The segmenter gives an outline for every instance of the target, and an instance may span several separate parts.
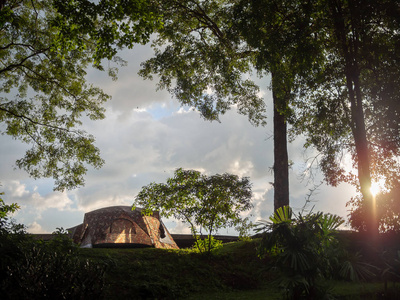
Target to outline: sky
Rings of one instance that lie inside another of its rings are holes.
[[[253,194],[253,209],[242,216],[249,216],[253,222],[268,219],[273,210],[273,174],[271,170],[273,163],[272,96],[270,91],[268,78],[254,79],[260,86],[260,93],[268,107],[268,124],[264,127],[255,127],[250,124],[246,116],[239,115],[234,107],[226,114],[220,118],[220,123],[206,121],[200,117],[199,113],[189,107],[183,107],[165,90],[157,91],[156,82],[142,79],[137,73],[140,68],[140,63],[151,57],[152,52],[149,46],[137,46],[133,49],[122,51],[119,55],[128,62],[128,66],[120,68],[117,82],[111,80],[104,71],[89,70],[87,78],[88,82],[100,87],[113,98],[106,105],[107,112],[104,120],[91,121],[84,119],[83,129],[96,137],[96,144],[106,164],[99,170],[90,167],[85,178],[85,186],[65,192],[53,192],[54,181],[50,179],[33,180],[24,171],[15,168],[15,161],[23,156],[28,146],[8,136],[0,135],[0,191],[5,193],[2,197],[7,204],[18,203],[21,208],[13,217],[15,221],[26,225],[29,233],[51,233],[58,228],[66,229],[78,225],[83,222],[84,213],[104,207],[120,205],[132,205],[136,196],[142,187],[153,182],[161,183],[171,176],[177,168],[196,169],[208,175],[219,174],[227,172],[251,178]],[[317,154],[311,149],[305,151],[303,147],[304,138],[299,137],[289,144],[289,158],[293,163],[290,172],[290,203],[296,212],[300,212],[305,203],[310,190],[323,179],[320,173],[316,173],[313,181],[300,177],[307,163],[306,159]],[[313,194],[308,208],[338,215],[347,220],[348,210],[346,204],[355,193],[355,189],[345,183],[333,188],[323,184]],[[190,233],[189,226],[173,219],[163,220],[171,233]],[[222,229],[217,234],[236,234],[233,229]]]

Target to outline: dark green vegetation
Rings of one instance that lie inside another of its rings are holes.
[[[289,207],[282,207],[260,227],[261,237],[227,244],[204,253],[192,249],[170,250],[150,248],[142,249],[79,249],[63,230],[58,230],[50,241],[33,240],[31,236],[25,233],[23,225],[15,224],[7,216],[19,208],[16,204],[6,205],[0,197],[0,291],[3,299],[197,299],[206,297],[216,299],[396,299],[400,294],[399,282],[400,278],[400,235],[396,233],[381,235],[374,245],[370,243],[370,239],[365,233],[337,232],[337,228],[343,221],[339,217],[323,213],[293,214]]]
[[[1,299],[93,299],[103,296],[104,276],[106,268],[104,264],[93,263],[80,257],[77,247],[63,230],[58,230],[51,241],[34,240],[31,235],[26,234],[23,225],[16,224],[7,216],[18,209],[17,204],[7,205],[0,197],[0,289]]]
[[[109,299],[175,299],[179,298],[184,299],[284,299],[284,293],[278,287],[275,281],[277,272],[269,268],[272,258],[268,257],[261,260],[256,256],[256,248],[260,241],[259,238],[251,241],[242,241],[225,244],[222,248],[208,256],[193,252],[189,250],[135,249],[80,249],[80,257],[92,259],[100,264],[104,263],[109,266],[105,277],[104,298]],[[330,293],[338,299],[391,299],[395,292],[399,293],[400,289],[393,289],[391,282],[384,298],[384,283],[381,279],[375,278],[367,282],[356,282],[333,280],[327,281],[327,285],[332,287]],[[356,241],[351,247],[357,247],[362,242],[362,238],[358,241],[352,237],[346,241]],[[322,299],[320,298],[307,298],[311,299]]]
[[[240,242],[227,245],[211,255],[206,255],[188,250],[140,249],[84,249],[80,250],[82,257],[88,258],[101,262],[106,262],[111,266],[106,275],[105,298],[110,299],[122,299],[131,297],[135,294],[138,299],[143,298],[187,298],[194,293],[229,291],[233,289],[243,290],[260,288],[267,279],[265,269],[265,265],[261,264],[259,259],[256,255],[255,242]]]

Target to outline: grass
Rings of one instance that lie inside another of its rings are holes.
[[[149,248],[135,249],[81,249],[80,253],[82,257],[91,259],[107,266],[104,294],[105,299],[187,299],[191,300],[216,299],[282,299],[281,291],[272,284],[273,275],[266,268],[266,262],[259,259],[256,254],[256,247],[257,241],[227,243],[210,256],[204,255],[187,250],[170,250]],[[382,299],[377,297],[383,290],[383,283],[375,283],[361,284],[331,281],[333,294],[339,299]]]
[[[204,255],[186,250],[170,250],[149,248],[137,249],[80,249],[81,256],[94,260],[107,266],[105,294],[105,299],[125,299],[137,294],[137,299],[154,298],[183,298],[188,299],[189,295],[196,293],[211,292],[229,292],[233,290],[256,289],[261,287],[267,273],[264,266],[256,255],[255,250],[255,242],[238,242],[227,244],[211,256]]]

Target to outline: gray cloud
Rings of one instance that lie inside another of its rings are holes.
[[[83,213],[90,210],[113,205],[130,205],[141,187],[152,182],[164,182],[178,167],[198,169],[210,174],[229,172],[244,176],[249,176],[253,184],[254,198],[254,208],[250,213],[254,220],[265,219],[273,212],[273,190],[269,182],[274,180],[269,168],[273,165],[272,130],[272,120],[271,116],[266,127],[252,127],[245,116],[238,115],[234,109],[221,118],[221,123],[210,123],[200,118],[198,113],[187,108],[183,108],[164,91],[156,92],[155,82],[144,81],[136,75],[140,62],[151,54],[147,45],[121,54],[130,62],[128,66],[120,70],[118,81],[114,82],[104,74],[91,70],[88,79],[114,97],[107,105],[107,116],[105,120],[95,121],[84,120],[84,129],[96,136],[96,142],[106,163],[102,169],[98,170],[89,169],[84,187],[63,194],[51,192],[53,180],[32,180],[22,171],[13,171],[14,161],[23,156],[26,146],[5,136],[0,136],[0,181],[6,194],[3,198],[9,203],[16,202],[21,203],[22,209],[15,217],[19,221],[32,226],[31,231],[42,230],[48,232],[54,231],[56,227],[69,227],[83,219]],[[291,201],[295,207],[301,207],[304,203],[309,187],[297,179],[303,162],[302,140],[300,139],[289,145],[290,158],[296,163],[291,171]],[[316,209],[346,215],[345,204],[352,192],[348,187],[336,189],[322,186],[315,203]],[[260,79],[265,100],[269,108],[271,107],[271,94],[266,88],[269,84],[267,79]],[[173,232],[185,232],[188,230],[181,223],[168,220]]]

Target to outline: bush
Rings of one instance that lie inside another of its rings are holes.
[[[198,252],[203,253],[209,253],[214,250],[216,250],[222,247],[222,241],[214,238],[214,237],[209,235],[207,238],[202,239],[198,236],[195,236],[196,241],[192,247],[192,249]]]
[[[48,242],[35,240],[25,232],[23,225],[15,224],[6,217],[11,210],[0,198],[0,211],[5,213],[0,214],[0,293],[2,299],[93,299],[102,297],[105,268],[94,264],[88,260],[79,259],[77,248],[64,230],[60,229],[54,234],[54,238]]]
[[[5,292],[9,299],[91,299],[101,297],[104,283],[104,271],[101,267],[94,265],[89,261],[81,261],[77,255],[60,251],[55,251],[50,246],[43,244],[35,243],[32,248],[25,250],[23,259],[16,262],[8,267],[8,273],[9,277],[5,286],[6,290]]]

